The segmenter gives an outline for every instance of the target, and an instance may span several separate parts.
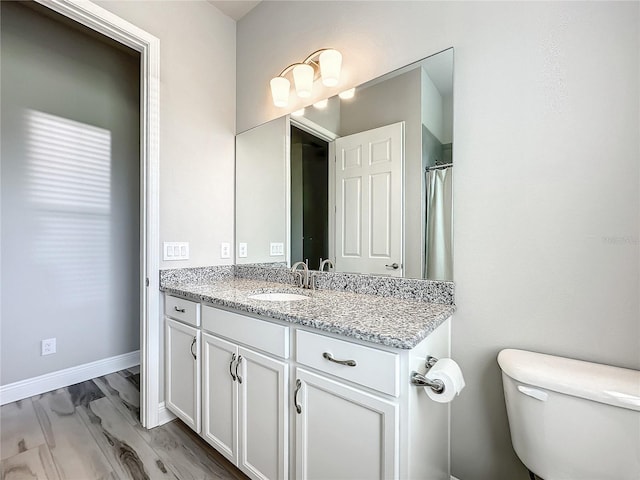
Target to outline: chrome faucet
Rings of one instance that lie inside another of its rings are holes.
[[[310,274],[307,264],[305,262],[299,261],[294,264],[291,268],[291,270],[294,275],[296,285],[302,288],[309,289],[315,289],[315,278],[313,274]],[[302,270],[297,269],[300,266],[302,266]]]
[[[319,271],[324,271],[325,264],[327,267],[327,271],[330,271],[334,269],[334,266],[331,260],[329,259],[322,260],[322,258],[319,267]]]

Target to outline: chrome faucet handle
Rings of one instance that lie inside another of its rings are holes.
[[[324,259],[326,260],[322,260],[320,264],[319,271],[324,271],[325,264],[327,267],[328,265],[327,271],[332,271],[330,270],[334,268],[334,266],[331,260],[329,259]]]
[[[302,262],[296,262],[291,268],[292,273],[294,274],[294,278],[296,282],[296,285],[302,288],[308,288],[309,276],[309,272],[306,263]],[[297,268],[301,265],[303,267],[301,271]]]
[[[294,272],[299,269],[297,268],[302,265],[303,269],[303,270],[307,270],[308,268],[306,263],[301,261],[297,261],[299,262],[294,263],[291,268],[291,271]]]

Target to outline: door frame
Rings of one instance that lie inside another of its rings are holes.
[[[141,89],[140,104],[140,167],[141,171],[140,198],[140,354],[141,380],[140,385],[141,401],[140,421],[145,428],[152,428],[160,423],[160,337],[159,304],[160,300],[159,287],[159,92],[160,88],[159,67],[159,39],[112,13],[88,1],[78,0],[35,0],[40,4],[68,18],[139,52],[141,56],[140,85]]]
[[[288,131],[291,131],[290,126],[294,126],[328,143],[328,220],[328,258],[335,264],[335,200],[335,170],[336,166],[335,145],[335,140],[341,137],[336,133],[331,131],[304,117],[293,117],[289,115],[289,122]],[[288,215],[286,237],[290,243],[291,233],[291,210],[290,199],[291,193],[290,170],[290,154],[287,160],[289,170],[287,174],[286,184],[287,186],[287,201],[286,210]],[[290,252],[289,247],[289,256],[287,259],[288,265],[291,265]],[[290,150],[291,139],[289,135],[288,144]]]

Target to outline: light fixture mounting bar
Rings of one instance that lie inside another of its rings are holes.
[[[318,50],[307,56],[303,62],[294,63],[289,65],[281,71],[278,76],[283,77],[292,70],[297,65],[301,63],[308,64],[312,66],[316,72],[316,77],[319,71],[319,62],[314,60],[314,58],[318,59],[320,54],[328,50],[334,50],[330,48],[324,48]]]

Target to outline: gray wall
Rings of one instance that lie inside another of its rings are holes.
[[[364,89],[358,89],[353,100],[342,102],[340,116],[341,120],[339,134],[343,136],[403,121],[405,122],[404,206],[404,269],[403,276],[410,278],[422,278],[422,261],[424,249],[423,236],[424,214],[421,136],[422,132],[421,111],[421,87],[422,69],[415,69]]]
[[[336,89],[317,89],[321,96],[333,94],[454,45],[455,49],[454,84],[455,181],[454,186],[454,250],[457,311],[453,323],[453,355],[466,373],[467,387],[452,405],[452,474],[463,480],[527,479],[526,473],[512,451],[496,354],[504,347],[517,347],[640,369],[639,290],[640,246],[639,4],[635,2],[318,2],[263,2],[237,24],[237,124],[238,132],[286,113],[270,103],[268,81],[282,69],[319,48],[330,46],[343,52],[344,77]]]
[[[287,196],[289,189],[289,158],[290,140],[289,123],[287,118],[280,118],[238,135],[236,141],[236,237],[238,243],[247,243],[248,255],[244,258],[237,258],[237,263],[269,263],[286,261],[290,242],[286,235],[288,218]],[[284,243],[285,249],[284,256],[270,256],[270,242]]]
[[[109,45],[93,37],[48,18],[16,2],[1,2],[2,161],[1,165],[2,247],[1,380],[2,385],[139,349],[139,54]],[[56,336],[58,354],[40,357],[40,340]]]

